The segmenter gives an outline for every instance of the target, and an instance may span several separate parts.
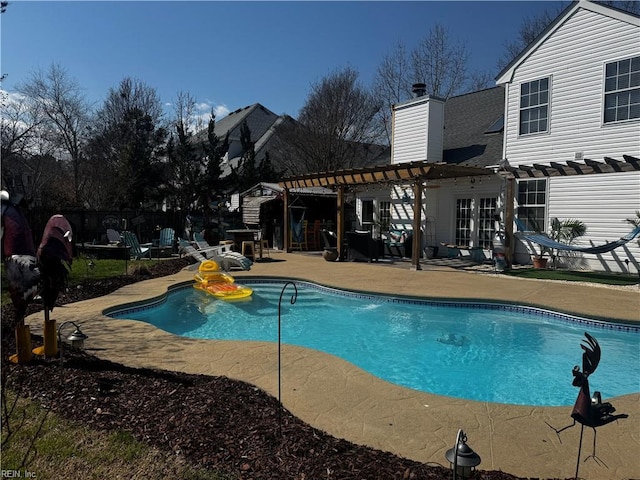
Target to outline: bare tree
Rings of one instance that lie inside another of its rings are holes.
[[[190,127],[194,122],[196,106],[196,101],[190,93],[178,92],[174,107],[173,130],[167,146],[167,158],[171,172],[169,182],[168,194],[170,200],[183,211],[187,211],[194,206],[200,196],[200,185],[206,166],[205,159],[193,139],[194,132]]]
[[[398,43],[389,54],[384,57],[378,67],[373,87],[376,97],[382,100],[383,105],[377,116],[378,125],[385,134],[384,143],[390,143],[391,133],[391,108],[394,104],[408,100],[412,95],[412,83],[424,83],[427,94],[446,99],[465,90],[485,88],[490,85],[487,72],[473,72],[469,74],[467,67],[469,55],[465,43],[453,41],[446,29],[437,23],[433,28],[411,52],[403,44]]]
[[[106,99],[102,107],[98,113],[98,122],[103,128],[119,124],[125,116],[133,110],[137,110],[144,113],[154,125],[160,124],[163,117],[163,111],[162,104],[156,90],[140,80],[125,77],[120,83],[117,88],[110,88]]]
[[[498,69],[502,70],[513,60],[530,44],[560,15],[563,10],[569,4],[566,2],[562,2],[554,8],[546,9],[536,16],[532,17],[528,17],[523,20],[519,30],[519,36],[515,39],[504,44],[505,51],[499,59],[497,63]],[[610,0],[594,2],[638,15],[640,12],[640,3],[636,0],[624,0],[622,1]]]
[[[282,145],[287,153],[280,152],[281,158],[285,159],[285,166],[288,172],[294,174],[348,168],[368,163],[375,151],[368,148],[378,137],[373,120],[380,107],[380,102],[358,82],[358,72],[349,67],[336,71],[311,86],[311,90],[296,122],[291,119],[282,123],[277,129]]]
[[[383,99],[384,105],[379,111],[377,115],[377,120],[384,134],[385,142],[390,143],[392,128],[392,105],[403,101],[411,97],[411,83],[418,83],[413,78],[413,73],[408,54],[404,45],[398,42],[392,52],[384,57],[378,67],[376,76],[373,85],[373,90],[378,98]]]
[[[89,116],[90,108],[77,82],[69,76],[66,70],[59,65],[53,64],[46,72],[40,71],[34,73],[28,81],[18,86],[17,90],[28,98],[33,104],[32,108],[41,111],[44,119],[42,135],[49,140],[57,151],[69,161],[72,178],[72,201],[76,204],[82,204],[81,196],[83,176],[82,166],[83,158],[83,148]]]
[[[498,60],[497,64],[498,70],[501,70],[520,54],[526,47],[538,37],[546,27],[550,25],[553,20],[560,14],[561,8],[554,10],[544,10],[539,15],[532,17],[528,17],[523,20],[519,30],[519,36],[513,40],[505,42],[504,46],[505,50],[501,57]]]
[[[45,120],[38,105],[30,104],[26,96],[19,94],[9,94],[6,92],[2,92],[3,98],[0,108],[0,138],[1,158],[5,159],[12,155],[24,155],[37,153],[38,145],[39,129]]]
[[[448,98],[461,90],[466,79],[469,54],[464,43],[453,41],[445,27],[440,24],[436,24],[428,36],[424,38],[412,52],[413,76],[416,81],[425,84],[429,94],[444,99]]]

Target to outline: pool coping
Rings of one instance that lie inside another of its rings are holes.
[[[282,360],[283,404],[294,414],[308,423],[335,436],[424,462],[446,463],[444,453],[451,447],[458,427],[467,431],[470,445],[482,456],[481,469],[505,471],[520,476],[546,478],[567,477],[575,471],[578,427],[562,433],[562,442],[545,423],[560,427],[570,423],[570,407],[527,407],[468,401],[422,393],[385,382],[334,356],[298,347],[284,346]],[[88,350],[100,357],[135,367],[143,367],[212,375],[222,375],[251,383],[275,396],[277,392],[277,355],[272,344],[257,342],[239,342],[184,339],[139,322],[111,319],[101,313],[107,308],[164,294],[171,287],[191,280],[195,271],[187,269],[174,276],[151,280],[128,286],[111,295],[56,308],[54,319],[79,321],[90,338],[87,342]],[[376,288],[385,289],[383,278],[391,277],[386,287],[397,289],[398,282],[406,278],[406,286],[416,280],[446,287],[453,280],[460,291],[480,280],[470,273],[443,271],[421,272],[402,271],[392,275],[381,274],[381,268],[367,264],[325,265],[321,259],[283,253],[284,262],[254,265],[251,272],[232,272],[239,279],[252,276],[292,278],[326,284],[353,282],[357,287],[366,283],[366,279],[376,279]],[[598,429],[598,455],[610,468],[604,468],[591,461],[580,463],[581,476],[592,478],[639,478],[640,464],[628,460],[640,458],[640,441],[633,420],[628,419]],[[640,393],[610,399],[618,411],[636,418],[640,411]],[[512,292],[516,302],[540,291],[538,285],[529,285],[522,291]],[[624,308],[632,296],[598,292]],[[26,319],[36,333],[42,322],[41,316],[33,315]],[[583,458],[593,440],[586,432]],[[340,279],[335,273],[348,272],[352,278]],[[593,296],[593,291],[588,289],[584,299]],[[473,291],[474,297],[483,292]]]

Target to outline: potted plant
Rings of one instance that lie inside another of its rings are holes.
[[[582,221],[575,219],[560,220],[557,218],[552,218],[548,234],[549,238],[557,242],[570,245],[578,238],[586,234],[587,227]],[[534,255],[532,259],[534,267],[543,269],[547,267],[548,259],[545,255],[548,255],[552,259],[554,268],[556,268],[557,250],[546,246],[540,246],[540,251]]]

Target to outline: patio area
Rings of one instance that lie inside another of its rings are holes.
[[[562,433],[562,443],[545,422],[558,427],[569,424],[571,407],[526,407],[468,401],[437,396],[402,388],[379,379],[336,357],[303,348],[284,346],[282,360],[282,399],[285,407],[302,420],[337,437],[390,452],[425,463],[434,462],[445,465],[444,453],[452,446],[458,428],[464,428],[472,447],[482,458],[481,470],[500,470],[523,477],[568,478],[574,474],[580,430],[579,425]],[[490,272],[461,271],[450,266],[425,263],[422,271],[410,271],[408,263],[328,263],[319,255],[272,253],[273,261],[256,263],[249,272],[232,272],[236,278],[263,276],[310,280],[321,284],[344,288],[446,299],[481,299],[530,305],[597,318],[608,318],[626,322],[640,322],[640,292],[637,287],[613,289],[605,287],[516,279]],[[142,323],[107,318],[100,313],[107,307],[138,301],[163,294],[169,286],[192,280],[195,269],[186,269],[176,275],[130,285],[109,296],[56,308],[57,317],[79,322],[90,338],[86,346],[93,355],[134,367],[145,367],[211,375],[222,375],[251,383],[277,397],[277,349],[271,343],[192,340],[174,336]],[[640,393],[603,401],[612,401],[618,413],[628,413],[630,418],[598,428],[597,455],[609,468],[590,459],[579,466],[582,478],[615,479],[640,477],[640,441],[636,420],[640,410]],[[585,429],[582,458],[591,453],[593,430]],[[41,316],[34,315],[26,319],[36,334],[41,327]],[[576,344],[576,364],[581,352]],[[605,350],[602,362],[608,360]]]

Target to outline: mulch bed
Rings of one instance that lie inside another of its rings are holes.
[[[302,422],[280,406],[276,398],[249,384],[225,378],[132,368],[98,359],[85,353],[66,353],[63,368],[56,362],[37,362],[27,366],[10,364],[5,357],[16,349],[12,329],[7,327],[13,314],[13,306],[2,308],[3,376],[10,388],[21,396],[35,400],[59,415],[98,430],[130,432],[135,438],[157,448],[178,453],[194,465],[227,473],[242,479],[379,479],[449,479],[452,475],[450,470],[441,466],[423,464],[333,437]],[[176,259],[162,262],[145,271],[104,280],[87,280],[60,295],[58,304],[73,302],[107,294],[125,285],[148,278],[175,273],[188,264],[188,260]],[[474,478],[490,480],[511,480],[519,478],[502,472],[478,471]],[[37,305],[31,305],[31,312],[38,310]]]

